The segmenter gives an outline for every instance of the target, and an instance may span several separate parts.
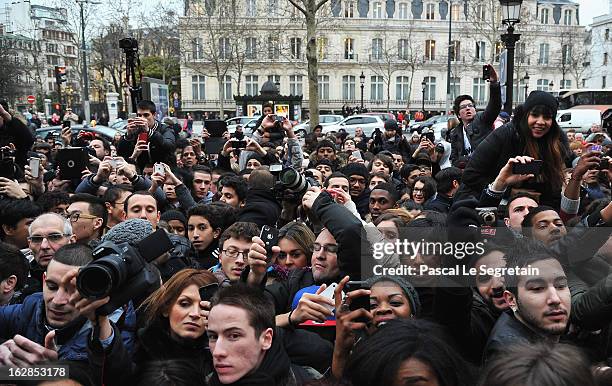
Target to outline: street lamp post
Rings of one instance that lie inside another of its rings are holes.
[[[80,8],[81,27],[82,39],[82,48],[83,74],[83,110],[85,117],[85,121],[89,121],[90,117],[89,92],[87,64],[86,44],[85,39],[85,31],[84,8],[84,4],[86,3],[94,5],[101,4],[101,2],[88,0],[76,0],[79,4]]]
[[[525,97],[524,99],[526,100],[528,96],[528,85],[530,78],[528,73],[526,73],[524,78],[523,79],[525,83]]]
[[[362,113],[364,109],[364,95],[365,77],[363,70],[362,72],[359,78],[360,78],[361,99],[360,108],[360,113]]]
[[[514,67],[514,54],[516,42],[520,39],[520,34],[515,34],[514,25],[520,22],[520,11],[523,0],[500,0],[502,15],[502,23],[507,26],[507,33],[501,35],[501,38],[504,43],[507,50],[507,54],[506,89],[506,101],[503,110],[512,115],[513,97]]]
[[[421,84],[422,86],[422,111],[424,115],[425,113],[425,92],[427,85],[424,79]]]

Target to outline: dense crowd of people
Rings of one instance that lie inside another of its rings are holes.
[[[509,116],[501,111],[500,87],[494,69],[490,81],[490,99],[485,111],[477,112],[471,95],[458,96],[453,105],[457,118],[438,138],[428,130],[407,133],[404,114],[368,136],[361,130],[324,135],[318,125],[304,139],[295,135],[290,121],[273,115],[273,105],[267,102],[254,133],[213,133],[207,124],[200,135],[171,127],[155,119],[155,104],[141,100],[124,133],[111,140],[63,129],[60,138],[39,138],[1,101],[0,112],[0,365],[16,368],[46,365],[67,365],[72,385],[437,385],[454,386],[569,385],[612,385],[612,273],[611,138],[596,124],[588,135],[561,131],[555,120],[558,104],[551,94],[536,90]]]

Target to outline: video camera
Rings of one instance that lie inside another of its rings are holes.
[[[98,299],[110,296],[110,301],[95,311],[99,315],[107,315],[125,304],[130,300],[155,291],[161,285],[159,272],[152,266],[151,262],[173,248],[172,243],[163,229],[159,229],[135,245],[128,243],[116,244],[108,241],[100,244],[93,252],[94,261],[80,269],[77,278],[77,289],[83,297]]]
[[[301,173],[290,167],[284,168],[280,165],[272,165],[270,168],[270,172],[277,178],[274,189],[277,199],[281,200],[296,199],[301,200],[301,199],[308,189],[314,186],[320,186],[318,182],[314,177],[311,172],[308,171]]]
[[[125,51],[127,54],[127,52],[134,51],[134,52],[138,51],[138,42],[135,38],[127,37],[128,38],[123,38],[119,40],[119,47]]]

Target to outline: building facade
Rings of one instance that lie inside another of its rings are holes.
[[[319,11],[316,46],[319,65],[318,80],[321,112],[339,112],[344,105],[360,106],[362,89],[365,108],[372,110],[422,110],[442,111],[456,95],[471,94],[483,108],[488,98],[486,82],[482,78],[482,64],[492,63],[499,69],[499,56],[503,49],[499,36],[506,31],[502,24],[498,1],[488,0],[460,1],[416,0],[330,0]],[[264,82],[270,79],[279,85],[281,94],[300,94],[304,97],[302,108],[307,111],[309,98],[306,53],[306,28],[304,17],[286,0],[236,0],[232,11],[211,1],[192,3],[180,21],[181,53],[182,107],[184,111],[218,111],[221,98],[227,113],[234,111],[233,95],[256,94]],[[521,23],[516,25],[516,32],[522,34],[516,49],[514,99],[520,103],[531,90],[556,90],[563,87],[575,87],[581,79],[574,76],[579,71],[571,66],[583,66],[572,59],[584,54],[585,29],[579,25],[578,4],[569,0],[525,0],[521,12]],[[450,78],[448,61],[450,55]]]
[[[5,35],[18,35],[37,42],[38,51],[29,59],[30,72],[37,72],[35,87],[31,88],[27,94],[38,94],[46,96],[50,96],[57,91],[57,87],[54,70],[56,66],[66,66],[67,82],[63,84],[63,92],[67,97],[66,102],[79,103],[81,98],[80,73],[78,59],[79,55],[76,36],[67,28],[68,18],[66,9],[39,5],[33,5],[28,1],[21,0],[17,1],[1,0],[0,5],[0,24]]]
[[[600,16],[594,18],[593,22],[590,26],[588,41],[590,55],[588,65],[589,70],[583,79],[583,86],[587,88],[612,88],[612,1],[609,0],[609,9],[608,14]]]

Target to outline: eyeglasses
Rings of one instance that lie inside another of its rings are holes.
[[[233,249],[226,249],[221,251],[228,257],[232,259],[237,259],[239,255],[241,256],[244,261],[248,258],[248,254],[249,250],[240,251],[240,250],[231,248]]]
[[[462,110],[468,108],[475,108],[476,106],[474,104],[470,103],[468,104],[462,105],[460,106],[460,110]]]
[[[337,253],[339,246],[336,244],[328,244],[322,245],[318,243],[314,243],[313,246],[314,251],[319,251],[322,249],[326,252],[333,253]]]
[[[121,205],[122,206],[124,205],[125,201],[117,201],[115,202],[114,202],[113,206]]]
[[[80,218],[89,219],[95,219],[99,217],[97,216],[91,215],[78,212],[74,212],[69,214],[68,214],[67,218],[70,219],[71,222],[77,222]]]
[[[137,113],[136,116],[139,117],[143,117],[147,118],[151,116],[151,113]]]
[[[421,188],[421,189],[414,188],[413,191],[413,193],[417,193],[418,192],[423,193],[424,191],[425,190]]]
[[[46,239],[50,243],[57,243],[63,240],[64,238],[70,236],[66,234],[56,233],[52,233],[54,234],[32,236],[28,237],[28,240],[33,244],[41,244],[44,239]]]

